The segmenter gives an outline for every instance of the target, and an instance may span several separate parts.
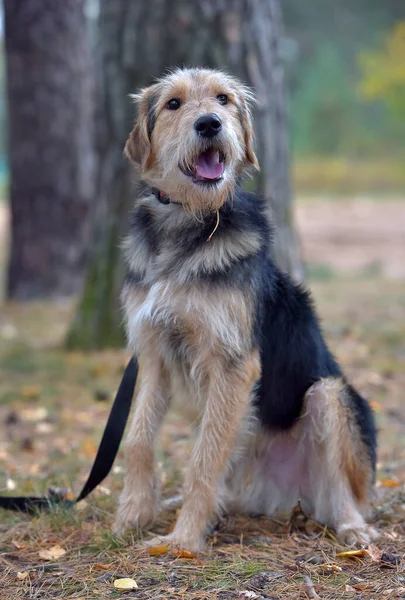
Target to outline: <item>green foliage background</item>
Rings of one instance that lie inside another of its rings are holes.
[[[397,121],[381,98],[368,99],[360,91],[364,74],[358,57],[382,51],[386,42],[400,21],[405,20],[405,2],[394,0],[341,0],[337,2],[332,0],[281,0],[284,12],[286,43],[285,63],[289,90],[293,148],[295,156],[342,156],[382,158],[403,156],[405,149],[405,125]]]

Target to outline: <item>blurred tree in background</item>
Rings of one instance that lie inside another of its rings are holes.
[[[297,239],[292,225],[286,105],[286,99],[279,46],[283,35],[279,0],[223,0],[219,2],[181,0],[163,3],[159,0],[144,0],[136,2],[125,0],[102,0],[100,6],[101,90],[97,133],[100,164],[97,186],[97,216],[88,277],[76,317],[68,338],[68,347],[100,347],[122,343],[121,316],[118,299],[122,280],[122,267],[118,244],[128,222],[128,212],[134,195],[130,180],[135,177],[134,169],[123,161],[122,153],[133,119],[133,111],[128,98],[129,93],[152,82],[153,77],[176,65],[222,67],[237,75],[254,87],[258,101],[255,116],[260,173],[253,183],[254,189],[270,200],[276,228],[274,252],[277,263],[298,280],[302,280],[302,268]]]
[[[89,208],[94,196],[93,178],[94,160],[92,145],[93,108],[92,87],[92,64],[84,8],[85,0],[65,0],[61,3],[50,0],[4,0],[5,40],[7,63],[8,102],[11,227],[11,247],[8,276],[8,295],[13,298],[24,299],[65,295],[78,291],[83,271],[85,254],[88,243]]]

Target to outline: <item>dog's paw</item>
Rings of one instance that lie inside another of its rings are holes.
[[[179,533],[174,532],[164,536],[155,537],[143,543],[148,547],[151,548],[159,546],[168,546],[167,551],[168,553],[172,550],[188,551],[196,554],[204,550],[206,546],[203,537],[185,536]]]
[[[337,530],[337,535],[340,542],[344,545],[350,546],[354,546],[360,544],[364,545],[369,544],[373,541],[377,539],[379,536],[378,532],[372,527],[366,524],[359,526],[354,526],[351,524],[345,524],[340,526]]]
[[[159,503],[156,495],[152,493],[136,494],[129,494],[124,491],[120,499],[115,521],[113,529],[115,533],[121,533],[128,529],[135,529],[138,531],[155,520],[159,512]]]

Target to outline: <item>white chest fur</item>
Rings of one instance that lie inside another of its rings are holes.
[[[167,281],[158,281],[147,287],[128,285],[124,290],[123,297],[126,316],[128,341],[130,346],[137,354],[141,353],[151,333],[162,338],[175,332],[188,338],[194,346],[203,345],[207,348],[221,346],[228,351],[239,354],[244,351],[250,332],[251,313],[249,296],[238,291],[204,285],[177,285]]]

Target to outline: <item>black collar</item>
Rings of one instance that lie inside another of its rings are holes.
[[[167,205],[173,203],[177,203],[173,201],[163,192],[156,188],[151,188],[152,193],[161,204]]]

